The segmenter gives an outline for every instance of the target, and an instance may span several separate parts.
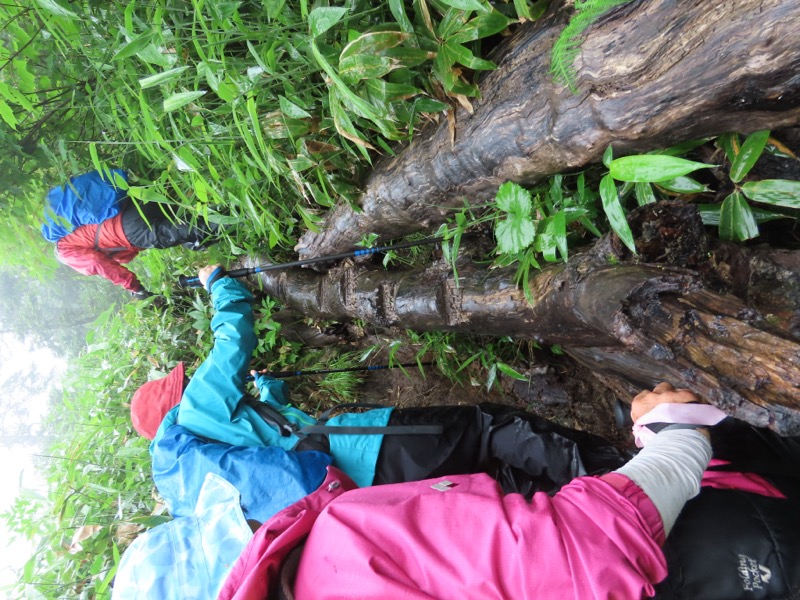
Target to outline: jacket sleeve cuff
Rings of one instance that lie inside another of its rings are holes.
[[[211,292],[214,283],[227,275],[227,271],[221,267],[217,267],[211,274],[206,281],[205,286],[208,292]]]

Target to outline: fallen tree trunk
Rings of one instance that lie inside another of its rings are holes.
[[[390,272],[364,266],[340,266],[325,274],[304,270],[263,272],[258,276],[265,292],[307,316],[336,320],[361,319],[373,324],[425,331],[449,331],[533,339],[543,344],[560,344],[566,353],[596,374],[624,398],[664,380],[689,388],[733,416],[787,435],[800,435],[800,338],[797,334],[797,278],[779,276],[774,269],[768,270],[772,283],[767,302],[784,307],[784,318],[767,318],[735,296],[711,291],[695,270],[666,265],[619,262],[625,256],[613,239],[607,237],[586,253],[532,275],[529,284],[534,303],[530,305],[513,281],[513,269],[486,270],[473,264],[460,265],[458,283],[447,265],[438,263],[423,269]],[[647,230],[655,233],[642,245],[644,255],[669,255],[657,238],[660,230],[682,241],[672,262],[695,264],[706,250],[698,217],[677,233],[673,223],[686,220],[684,206],[677,216],[660,205],[650,205],[637,214],[650,214]],[[796,253],[782,259],[791,264],[800,258]],[[633,219],[634,230],[645,229]]]
[[[800,0],[741,0],[734,2],[636,0],[611,11],[588,29],[574,65],[577,72],[577,94],[553,80],[549,73],[552,46],[563,28],[568,12],[556,9],[541,20],[521,26],[502,50],[498,68],[481,81],[482,98],[476,102],[473,115],[459,108],[455,138],[451,141],[447,122],[423,131],[395,158],[381,160],[366,181],[358,212],[342,203],[329,213],[319,233],[307,232],[296,247],[302,258],[346,251],[369,232],[393,238],[441,223],[451,208],[487,202],[505,180],[529,185],[541,178],[599,161],[605,148],[612,144],[618,154],[650,151],[684,141],[733,131],[746,132],[796,125],[800,117]]]

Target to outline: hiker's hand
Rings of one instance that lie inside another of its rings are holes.
[[[214,283],[218,279],[225,276],[226,272],[220,264],[206,266],[200,269],[198,273],[198,278],[200,282],[206,289],[210,291],[210,285]]]
[[[634,423],[641,417],[658,405],[664,403],[686,403],[699,402],[699,398],[687,389],[676,389],[670,384],[666,382],[662,382],[655,387],[652,391],[646,390],[641,392],[633,399],[631,407],[631,417]]]
[[[261,371],[251,370],[250,373],[253,378],[254,382],[260,393],[262,402],[270,402],[284,406],[289,404],[288,387],[285,381],[266,375],[268,368]]]
[[[144,300],[148,298],[153,296],[154,294],[143,288],[137,291],[131,291],[130,294],[133,300]]]

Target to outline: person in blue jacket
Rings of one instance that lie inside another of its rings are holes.
[[[332,461],[364,485],[371,485],[381,441],[380,435],[330,435],[330,453],[315,450],[297,451],[299,437],[266,421],[252,404],[265,403],[290,423],[301,427],[316,421],[288,403],[286,383],[257,373],[255,382],[260,391],[260,399],[255,401],[244,392],[251,356],[257,343],[253,327],[252,295],[242,283],[229,277],[218,264],[200,269],[199,279],[210,293],[216,313],[210,323],[215,339],[212,351],[190,380],[186,378],[183,364],[179,363],[167,377],[144,384],[135,394],[130,405],[134,429],[152,441],[150,448],[155,483],[174,517],[188,515],[194,510],[202,483],[209,472],[222,476],[240,491],[247,518],[263,520],[315,489],[325,477],[327,467]],[[358,414],[344,414],[330,419],[329,425],[385,426],[391,412],[389,407]]]

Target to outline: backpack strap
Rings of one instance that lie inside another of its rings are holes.
[[[315,424],[301,427],[290,421],[276,409],[271,406],[252,397],[245,397],[245,402],[255,410],[267,424],[275,426],[283,437],[294,435],[301,439],[313,434],[360,435],[440,435],[444,428],[440,425],[417,425],[375,426],[332,426],[326,424],[333,412],[340,409],[349,408],[387,408],[383,405],[363,403],[351,403],[337,406],[327,410],[322,413]]]
[[[129,249],[123,247],[111,248],[100,248],[99,244],[103,222],[97,224],[97,226],[94,238],[94,250],[100,252],[104,253],[110,257],[119,252],[125,251]]]

